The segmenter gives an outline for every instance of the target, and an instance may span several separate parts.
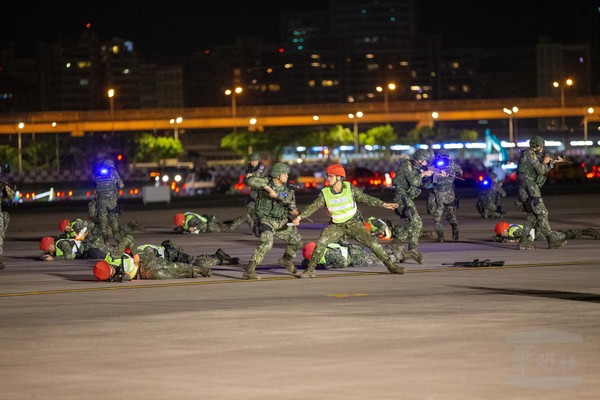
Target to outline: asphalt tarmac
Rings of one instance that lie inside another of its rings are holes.
[[[262,281],[242,281],[242,266],[217,266],[211,278],[115,283],[97,282],[92,275],[93,260],[41,262],[38,241],[44,235],[56,235],[59,220],[86,216],[84,207],[58,204],[50,208],[14,209],[4,248],[5,269],[0,272],[0,399],[447,399],[597,399],[600,392],[600,240],[574,239],[561,249],[547,250],[545,242],[538,242],[536,251],[516,251],[516,244],[491,242],[495,220],[482,220],[475,210],[473,198],[464,198],[459,209],[460,242],[439,243],[424,238],[419,247],[427,257],[422,265],[407,261],[405,275],[390,275],[383,266],[321,271],[316,279],[297,279],[276,263],[284,250],[283,242],[277,242],[259,269]],[[206,201],[127,207],[121,222],[134,218],[146,226],[146,232],[135,234],[136,242],[157,244],[169,238],[194,255],[222,249],[246,263],[258,242],[245,224],[237,232],[185,235],[173,233],[172,217],[176,212],[191,211],[216,214],[223,221],[243,214],[243,199]],[[545,196],[552,228],[600,227],[598,192],[578,194]],[[306,241],[315,240],[328,218],[323,210],[313,216],[314,223],[302,223],[299,228]],[[477,259],[504,260],[504,267],[459,268],[441,264]],[[514,197],[505,200],[507,222],[524,223],[524,214],[513,208]],[[396,217],[388,210],[358,206],[365,216]],[[420,199],[418,205],[427,230],[434,226]],[[302,198],[301,207],[311,198]]]

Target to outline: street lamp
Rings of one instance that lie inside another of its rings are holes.
[[[253,151],[253,149],[250,141],[250,137],[249,133],[252,132],[253,132],[257,129],[256,128],[257,119],[253,117],[249,120],[248,135],[248,154],[251,154]]]
[[[114,103],[115,89],[111,88],[107,90],[107,95],[109,99],[110,108],[111,124],[111,128],[113,135],[114,133]]]
[[[22,172],[22,144],[21,133],[25,126],[26,125],[22,122],[19,122],[18,126],[17,124],[18,132],[18,162],[19,174],[23,173]]]
[[[385,87],[379,86],[376,87],[377,92],[383,92],[384,96],[384,110],[385,114],[389,114],[389,97],[388,92],[396,89],[396,87],[395,83],[388,83]]]
[[[588,114],[593,114],[595,110],[594,109],[593,107],[589,107],[586,114],[584,114],[584,123],[583,121],[584,129],[584,143],[586,152],[587,152],[587,148],[588,128]]]
[[[358,131],[358,118],[362,118],[364,114],[360,111],[358,111],[354,114],[350,113],[348,117],[353,120],[353,124],[354,146],[354,150],[355,154],[358,154],[359,150]]]
[[[514,143],[513,124],[513,114],[517,114],[519,110],[518,107],[515,106],[511,108],[503,108],[503,112],[509,115],[509,141],[510,145],[509,152],[509,157],[512,161]]]
[[[178,118],[173,118],[169,120],[170,124],[174,124],[174,139],[177,140],[178,140],[178,126],[183,120],[183,118],[181,117],[176,117]]]
[[[242,93],[244,88],[240,87],[236,87],[232,90],[233,89],[228,89],[224,92],[226,96],[231,96],[231,100],[232,118],[234,133],[237,129],[237,122],[236,124],[237,110],[236,99],[237,95]]]
[[[553,82],[553,87],[558,88],[560,88],[560,95],[561,109],[562,115],[561,120],[562,122],[561,129],[566,129],[565,120],[564,110],[565,104],[565,91],[564,93],[565,86],[571,86],[575,83],[572,79],[568,78],[561,84],[560,82],[556,81]]]

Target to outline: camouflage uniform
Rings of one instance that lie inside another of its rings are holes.
[[[572,239],[576,239],[584,237],[589,237],[593,239],[600,240],[600,229],[591,228],[577,229],[562,229],[555,232],[556,236],[562,240]],[[523,235],[524,229],[524,225],[516,224],[512,224],[508,229],[508,236],[503,236],[498,234],[493,237],[493,240],[497,242],[512,242],[520,240]],[[545,238],[539,229],[533,229],[528,236],[529,241],[541,240]]]
[[[222,249],[218,249],[214,254],[202,254],[195,257],[184,252],[183,248],[175,244],[168,240],[162,242],[160,247],[163,249],[163,257],[168,260],[174,262],[182,262],[188,264],[200,265],[208,267],[216,265],[224,265],[239,264],[239,258],[234,258],[227,254]]]
[[[401,226],[396,226],[393,231],[394,236],[403,242],[408,241],[409,249],[417,247],[423,224],[414,201],[418,197],[421,192],[422,181],[421,170],[415,165],[413,160],[403,160],[400,164],[392,181],[395,188],[395,192],[394,201],[400,206],[395,210],[399,216],[407,220],[405,224]]]
[[[243,222],[244,218],[242,217],[238,217],[231,221],[220,222],[214,214],[198,214],[190,212],[184,213],[185,217],[184,224],[176,227],[175,231],[179,233],[195,233],[193,234],[216,232],[233,232]],[[190,228],[194,228],[193,232],[188,231]]]
[[[388,269],[391,273],[403,273],[404,269],[396,266],[390,256],[365,227],[363,218],[361,213],[357,209],[352,217],[344,222],[338,223],[331,222],[322,232],[318,240],[310,261],[301,277],[314,277],[314,270],[326,251],[328,244],[338,242],[342,237],[352,238],[370,249],[375,255]],[[383,207],[384,202],[381,200],[366,194],[360,189],[356,187],[349,182],[343,182],[343,190],[339,193],[334,193],[329,187],[323,188],[315,201],[309,205],[298,215],[302,218],[310,217],[313,213],[325,206],[332,208],[326,201],[326,196],[324,191],[331,191],[331,196],[337,196],[344,195],[348,189],[355,205],[359,202],[375,207]]]
[[[246,269],[245,276],[248,280],[258,278],[255,272],[256,267],[262,262],[267,252],[271,249],[276,238],[287,242],[286,250],[279,263],[292,273],[297,271],[292,261],[295,257],[297,252],[302,246],[302,237],[295,226],[287,226],[288,220],[288,214],[297,212],[295,197],[295,192],[284,182],[280,185],[272,178],[252,177],[247,181],[249,185],[258,191],[255,208],[257,220],[255,227],[255,232],[260,239],[260,244],[255,250]],[[278,194],[276,198],[271,198],[265,190],[259,190],[267,185]],[[276,163],[273,167],[272,175],[275,171]]]
[[[120,211],[117,203],[119,195],[119,191],[124,185],[111,160],[106,160],[95,176],[96,186],[96,205],[97,217],[104,240],[108,243],[111,236],[118,239],[119,231],[118,219]]]
[[[259,161],[255,167],[249,162],[246,169],[244,175],[244,183],[248,184],[248,179],[252,177],[265,177],[267,173],[265,165],[260,161],[260,156],[256,153],[254,153],[249,156],[249,161],[253,161],[254,160]],[[255,210],[257,197],[258,197],[258,190],[251,187],[250,194],[246,202],[246,206],[247,210],[246,219],[249,225],[253,227],[257,219]]]
[[[546,175],[553,166],[553,162],[546,164],[541,161],[540,157],[534,148],[543,148],[544,143],[544,139],[540,137],[536,137],[530,140],[530,148],[522,151],[518,162],[517,175],[519,186],[519,192],[518,199],[516,203],[517,207],[527,212],[526,222],[523,229],[528,232],[535,227],[546,238],[549,248],[556,248],[560,247],[566,243],[565,239],[560,237],[557,233],[552,231],[548,219],[548,212],[541,196],[541,188],[546,180]],[[518,249],[523,250],[535,248],[529,240],[527,235],[523,235],[520,239]]]
[[[506,192],[503,188],[501,182],[498,182],[495,174],[491,174],[487,179],[491,179],[490,186],[481,189],[478,195],[478,200],[476,204],[476,207],[482,218],[499,218],[505,213],[501,205],[502,199],[506,197]]]
[[[444,242],[442,219],[443,215],[446,214],[446,220],[451,224],[453,241],[457,241],[459,237],[458,224],[456,216],[456,210],[458,207],[458,199],[455,193],[454,178],[462,175],[463,172],[459,165],[440,152],[438,155],[442,165],[435,166],[440,170],[445,172],[449,175],[445,177],[440,175],[436,172],[432,177],[433,191],[429,194],[435,198],[435,205],[432,212],[434,223],[434,227],[437,234],[437,242]]]
[[[340,242],[338,243],[329,243],[326,248],[324,254],[317,264],[317,269],[332,269],[367,266],[366,267],[383,265],[381,261],[371,252],[367,252],[363,246],[349,243]],[[392,245],[382,245],[383,249],[387,252],[393,263],[400,263],[405,262],[403,246],[398,249]],[[302,265],[306,268],[311,259],[304,259]]]
[[[9,225],[10,219],[8,212],[2,211],[2,202],[4,198],[11,198],[14,194],[13,190],[5,184],[0,184],[1,185],[0,190],[0,255],[4,254],[3,253],[3,245],[7,230]],[[0,270],[5,268],[4,262],[0,259]]]

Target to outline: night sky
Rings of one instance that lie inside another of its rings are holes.
[[[32,56],[34,44],[43,40],[53,41],[62,38],[77,38],[89,21],[102,38],[117,37],[133,41],[142,58],[151,59],[189,56],[193,51],[221,44],[231,44],[239,35],[258,35],[266,37],[267,42],[276,43],[279,29],[279,16],[283,10],[319,10],[326,12],[327,0],[203,0],[187,1],[123,0],[119,1],[55,0],[38,3],[30,0],[3,0],[1,9],[0,26],[1,49],[14,44],[22,56]],[[419,23],[421,33],[442,35],[444,47],[469,47],[474,46],[486,48],[537,44],[539,36],[549,36],[556,42],[579,42],[590,41],[589,17],[591,0],[550,1],[538,0],[416,0],[420,12]]]

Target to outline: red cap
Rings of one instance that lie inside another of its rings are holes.
[[[60,221],[58,227],[59,227],[59,231],[64,232],[65,232],[66,227],[70,224],[71,221],[67,219],[64,219]]]
[[[44,237],[40,240],[39,245],[40,249],[45,252],[49,251],[50,246],[53,244],[54,244],[54,238],[52,237]]]
[[[495,227],[495,233],[498,235],[502,234],[502,232],[510,227],[510,224],[504,221],[500,221],[502,222],[498,222]]]
[[[344,177],[346,177],[346,173],[344,167],[340,164],[330,164],[326,169],[326,174],[330,175],[334,175]]]
[[[184,224],[185,218],[184,214],[180,213],[176,214],[175,213],[174,219],[173,221],[176,226],[181,226]]]
[[[104,281],[110,278],[112,273],[111,268],[107,261],[103,260],[101,260],[96,263],[93,270],[94,275],[98,280],[103,281]]]
[[[307,242],[302,249],[302,254],[305,259],[311,259],[313,252],[316,246],[316,243],[314,242]]]

